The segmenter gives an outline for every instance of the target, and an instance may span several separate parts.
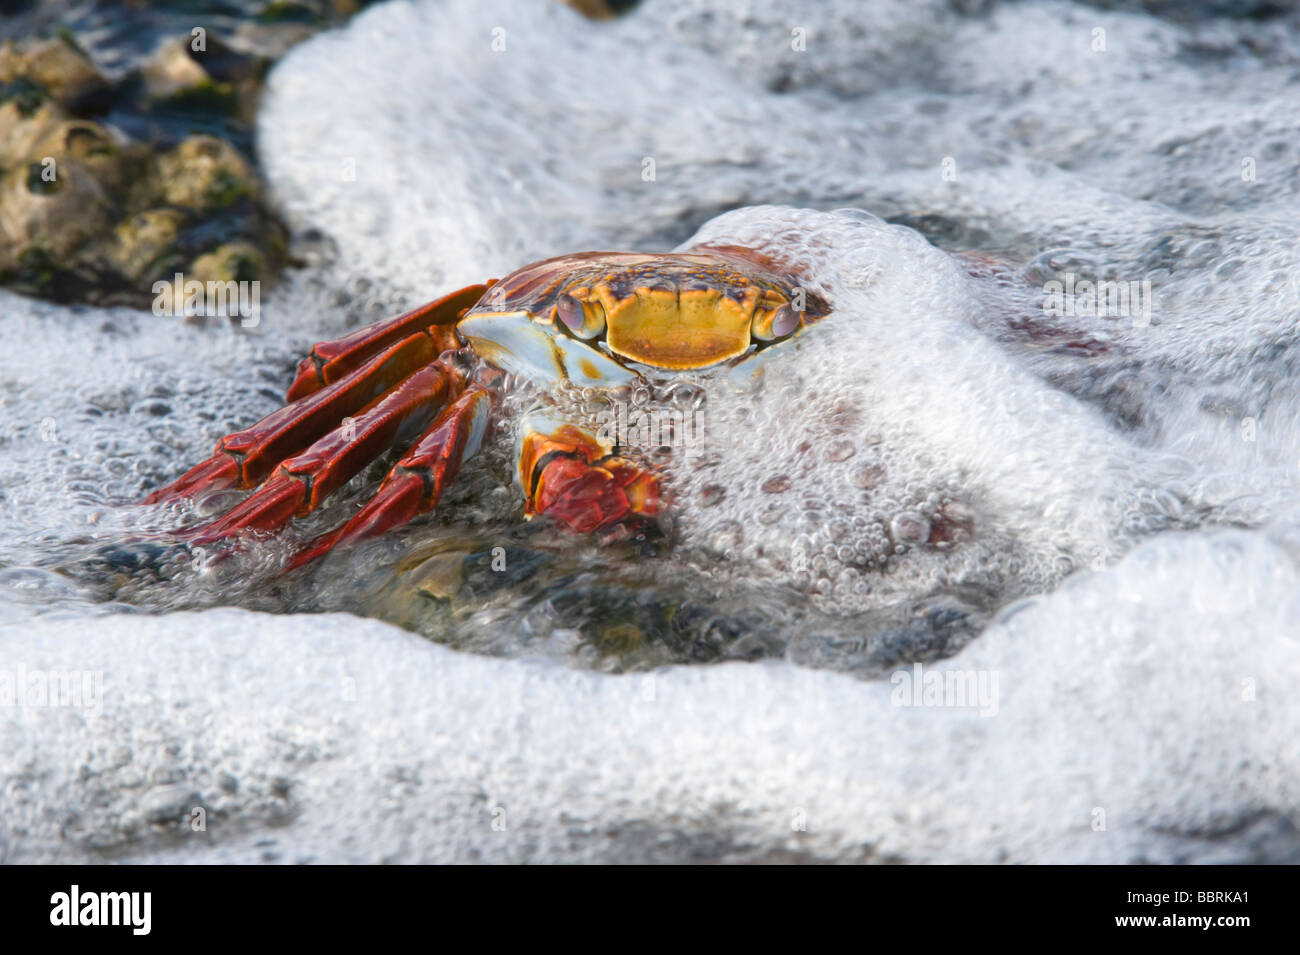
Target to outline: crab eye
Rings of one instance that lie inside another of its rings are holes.
[[[774,341],[792,334],[799,325],[799,317],[790,304],[786,303],[774,309],[760,309],[755,312],[751,325],[751,334],[754,339],[765,342]]]
[[[570,294],[566,293],[559,297],[556,308],[559,318],[576,337],[586,340],[594,339],[605,331],[606,325],[604,310],[599,302],[583,302]]]

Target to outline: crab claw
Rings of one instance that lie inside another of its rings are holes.
[[[520,458],[520,474],[527,492],[526,512],[530,515],[545,515],[578,532],[587,533],[638,517],[650,517],[659,513],[661,504],[658,478],[626,460],[610,455],[598,441],[573,426],[565,425],[549,435],[534,431],[525,436]]]

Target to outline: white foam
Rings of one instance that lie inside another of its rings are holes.
[[[1024,606],[936,672],[980,673],[998,692],[981,709],[896,706],[902,683],[868,682],[780,664],[684,668],[620,677],[451,652],[377,623],[341,616],[266,616],[228,609],[167,617],[110,616],[90,627],[78,620],[0,630],[0,661],[6,669],[103,671],[100,714],[68,708],[0,707],[1,855],[6,862],[165,861],[758,861],[1257,862],[1295,859],[1300,762],[1291,729],[1300,717],[1294,687],[1300,675],[1293,622],[1300,611],[1300,576],[1292,558],[1258,534],[1227,533],[1155,540],[1110,569]]]
[[[791,562],[820,555],[819,566],[793,574],[825,592],[821,603],[845,613],[963,583],[991,587],[1007,600],[1007,586],[1037,593],[1075,567],[1100,565],[1125,546],[1125,526],[1142,518],[1145,456],[1125,443],[1096,412],[1051,388],[973,329],[974,283],[955,261],[907,229],[867,217],[772,208],[737,211],[712,220],[691,242],[738,243],[783,257],[812,278],[812,291],[830,297],[836,311],[802,336],[788,362],[770,365],[758,394],[722,395],[708,407],[710,446],[717,451],[717,465],[678,477],[687,505],[681,508],[685,540],[699,545],[729,524],[741,540],[730,555],[747,577],[789,578]],[[906,546],[886,531],[900,514],[937,519],[942,500],[956,500],[974,516],[975,537],[947,552]],[[688,506],[704,482],[727,488],[723,503],[706,509]],[[887,560],[889,573],[855,570],[862,558]],[[858,478],[864,465],[877,471],[866,490]],[[783,477],[789,489],[775,494],[769,481]],[[846,545],[858,553],[845,561],[837,551]]]

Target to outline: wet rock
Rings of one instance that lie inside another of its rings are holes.
[[[111,99],[112,85],[79,46],[67,34],[49,39],[37,40],[21,46],[11,41],[0,47],[0,84],[29,83],[45,91],[62,107],[73,112],[92,111],[104,108]]]
[[[50,132],[65,114],[43,91],[32,87],[15,89],[11,85],[8,95],[0,98],[0,164],[7,166],[37,152],[36,143]]]
[[[160,825],[178,822],[188,814],[191,809],[200,805],[200,797],[193,788],[182,784],[169,784],[155,787],[143,796],[140,803],[140,814],[149,824]]]
[[[590,19],[610,19],[628,12],[638,5],[639,0],[562,0],[568,5]]]
[[[102,234],[111,226],[113,202],[107,191],[88,167],[76,161],[64,161],[54,177],[45,178],[42,173],[49,167],[39,162],[10,167],[0,175],[0,270],[16,270],[34,257],[68,260],[91,239]]]
[[[0,48],[0,284],[23,293],[56,300],[151,306],[154,282],[180,274],[199,281],[272,280],[287,260],[287,231],[260,201],[264,191],[252,154],[252,131],[263,78],[273,59],[321,27],[344,20],[361,5],[347,0],[313,0],[299,4],[302,16],[277,7],[229,7],[196,29],[188,15],[147,5],[102,4],[66,16],[83,32],[75,33],[61,20],[34,10],[30,29],[53,35],[5,42]],[[125,21],[138,25],[140,36],[161,35],[159,43],[141,44],[139,54],[103,37],[125,35]]]
[[[449,600],[458,593],[464,583],[464,566],[466,554],[455,551],[433,555],[418,568],[418,592],[427,597],[438,600]]]
[[[162,197],[168,203],[200,212],[228,207],[241,198],[255,198],[258,192],[258,182],[250,166],[230,144],[210,135],[196,135],[188,138],[174,149],[162,155],[158,163],[159,184]]]
[[[109,296],[142,306],[150,302],[153,282],[179,271],[197,279],[271,279],[285,260],[286,232],[259,203],[261,183],[250,162],[231,144],[210,134],[193,135],[157,155],[149,144],[135,142],[97,123],[67,116],[53,100],[45,100],[25,115],[22,103],[12,100],[0,106],[0,245],[0,283],[43,297],[100,301]]]
[[[224,43],[220,38],[206,32],[198,36],[190,35],[165,43],[142,69],[140,75],[145,96],[155,110],[173,110],[206,112],[233,117],[250,124],[254,120],[261,79],[270,61],[265,58],[238,50]]]
[[[156,100],[177,96],[211,81],[208,75],[196,59],[190,55],[190,43],[182,38],[162,46],[157,54],[146,64],[142,71],[146,92],[149,97]]]
[[[166,208],[144,210],[122,221],[115,227],[111,257],[114,266],[133,284],[138,284],[146,278],[183,265],[183,256],[176,249],[177,240],[186,217],[180,210]]]
[[[205,283],[212,281],[223,282],[260,280],[266,271],[265,258],[263,252],[248,242],[241,241],[228,243],[195,259],[186,273],[189,277]]]
[[[470,555],[470,562],[466,572],[465,580],[477,593],[484,594],[517,585],[535,577],[552,563],[552,558],[545,553],[518,546],[506,546],[492,550],[487,550]]]
[[[341,23],[366,5],[366,0],[283,0],[218,5],[197,23],[189,6],[107,0],[83,6],[35,5],[21,15],[28,38],[0,44],[0,286],[52,300],[151,306],[153,284],[182,272],[187,279],[272,281],[287,261],[287,232],[260,200],[265,191],[253,157],[253,128],[265,76],[276,58],[321,29]],[[575,3],[588,17],[610,16],[633,6],[624,0]]]

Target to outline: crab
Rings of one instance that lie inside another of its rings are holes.
[[[298,367],[284,406],[250,427],[223,437],[212,456],[145,499],[149,505],[233,488],[254,491],[225,514],[186,533],[193,545],[232,539],[251,531],[276,532],[307,514],[389,448],[406,448],[370,500],[349,521],[299,550],[288,566],[298,567],[345,543],[391,530],[436,507],[446,487],[481,445],[504,386],[521,379],[534,385],[541,399],[516,425],[517,475],[527,518],[545,517],[578,534],[631,526],[654,518],[666,505],[660,476],[626,457],[625,450],[563,418],[553,397],[564,382],[601,393],[716,367],[744,376],[758,373],[787,343],[830,312],[822,300],[804,290],[791,270],[752,250],[731,246],[697,246],[672,254],[593,252],[571,254],[530,264],[497,281],[468,286],[421,307],[314,347]]]

